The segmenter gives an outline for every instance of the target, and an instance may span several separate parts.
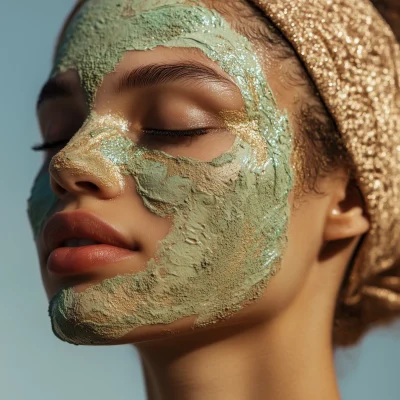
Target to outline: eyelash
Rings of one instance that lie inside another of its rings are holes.
[[[49,142],[45,142],[41,144],[34,145],[31,149],[34,151],[45,151],[59,146],[63,146],[67,144],[68,142],[68,140],[61,140],[59,141]]]
[[[145,134],[156,136],[199,136],[208,133],[209,129],[201,128],[203,129],[185,130],[164,130],[148,129],[144,129],[141,131]]]
[[[208,133],[209,129],[203,129],[185,130],[166,130],[144,129],[141,131],[145,134],[155,136],[183,137],[198,136],[203,135]],[[41,144],[34,145],[32,148],[33,151],[44,151],[52,149],[59,146],[65,146],[69,140],[62,140],[58,141],[50,142],[45,142]]]

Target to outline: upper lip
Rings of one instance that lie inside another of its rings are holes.
[[[100,243],[129,249],[133,249],[133,244],[128,241],[118,230],[92,214],[86,211],[80,210],[81,211],[59,212],[55,214],[49,219],[44,228],[42,237],[44,242],[44,246],[46,250],[46,257],[54,250],[62,245],[66,241],[72,239],[90,239]]]

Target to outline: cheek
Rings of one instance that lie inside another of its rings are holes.
[[[182,207],[188,197],[192,187],[192,183],[189,178],[178,176],[167,176],[167,165],[149,160],[140,160],[133,168],[132,172],[135,177],[138,192],[147,208],[156,215],[163,216],[167,216],[175,213],[177,208]]]
[[[269,315],[278,313],[286,309],[308,288],[307,284],[318,259],[320,250],[323,245],[322,239],[325,220],[325,209],[323,199],[317,198],[301,200],[300,205],[293,210],[289,221],[288,230],[288,244],[283,256],[280,270],[271,282],[270,286],[264,296],[267,312]]]
[[[39,234],[44,222],[56,205],[57,199],[52,190],[50,184],[50,176],[48,172],[42,169],[39,173],[34,183],[31,191],[31,195],[28,201],[28,216],[35,237]]]

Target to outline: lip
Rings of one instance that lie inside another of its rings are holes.
[[[102,266],[120,261],[127,258],[134,256],[138,246],[128,240],[116,229],[94,215],[86,211],[79,210],[70,212],[60,212],[53,215],[45,225],[42,236],[44,250],[47,261],[47,269],[52,272],[58,275],[73,275],[81,273],[85,273]],[[98,242],[97,244],[88,245],[79,247],[61,247],[64,242],[72,239],[89,239]]]

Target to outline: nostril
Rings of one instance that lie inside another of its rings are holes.
[[[96,192],[100,191],[100,188],[98,186],[91,182],[86,181],[82,181],[80,182],[76,182],[76,185],[77,187],[86,191],[92,192]]]
[[[49,168],[51,185],[55,194],[60,197],[68,194],[77,195],[92,195],[104,199],[108,199],[116,197],[121,193],[122,185],[122,181],[117,177],[112,176],[112,179],[108,179],[103,175],[98,172],[99,168],[95,168],[90,165],[86,168],[88,170],[83,170],[83,165],[80,164],[73,168],[68,166],[66,167],[52,164]]]

